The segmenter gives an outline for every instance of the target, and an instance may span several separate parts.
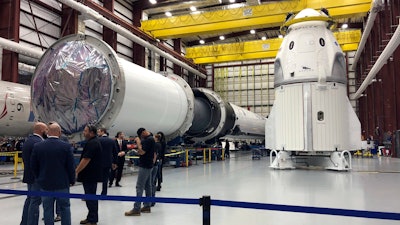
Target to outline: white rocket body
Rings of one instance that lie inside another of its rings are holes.
[[[325,15],[312,9],[304,9],[293,20],[298,21],[289,26],[275,61],[275,99],[273,107],[266,123],[266,148],[275,150],[294,151],[306,155],[324,154],[329,152],[360,149],[361,145],[361,128],[360,123],[347,97],[346,63],[341,49],[333,34],[328,28],[328,22],[323,19]]]
[[[121,130],[128,136],[135,136],[138,128],[143,127],[154,133],[161,131],[170,139],[179,136],[194,138],[199,141],[214,139],[231,133],[235,125],[242,124],[242,133],[250,133],[253,128],[247,125],[245,117],[239,124],[236,114],[240,111],[228,110],[225,106],[230,104],[223,102],[215,92],[205,89],[196,90],[196,96],[186,81],[177,75],[169,74],[161,75],[118,57],[114,50],[104,42],[96,38],[84,35],[72,35],[63,38],[54,43],[43,55],[36,69],[31,86],[33,110],[38,119],[45,122],[52,121],[59,122],[64,133],[76,139],[82,139],[81,134],[86,124],[91,123],[95,125],[107,128],[111,136]],[[259,118],[260,123],[256,123],[258,136],[264,137],[265,118]],[[254,124],[252,112],[248,112],[249,124]]]
[[[32,128],[34,123],[34,117],[33,113],[31,109],[30,100],[30,86],[3,81],[0,81],[0,136],[18,136],[22,137],[26,136],[32,132]]]

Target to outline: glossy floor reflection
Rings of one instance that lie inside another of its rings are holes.
[[[251,160],[251,154],[239,153],[232,153],[233,158],[223,161],[214,161],[209,164],[199,163],[188,168],[165,168],[164,173],[164,181],[161,191],[156,194],[160,197],[185,198],[200,198],[204,195],[210,195],[212,199],[276,204],[362,210],[400,213],[400,159],[382,157],[370,159],[357,158],[353,159],[353,172],[340,172],[321,170],[273,170],[269,168],[269,157],[264,157],[259,160]],[[390,225],[399,224],[398,221],[297,213],[211,206],[211,225],[225,224],[234,225],[341,225]],[[99,206],[99,224],[108,225],[122,225],[126,224],[145,225],[151,224],[160,225],[202,225],[202,208],[198,205],[164,204],[157,203],[150,214],[143,214],[139,217],[125,217],[124,212],[132,208],[133,202],[100,201]],[[19,224],[25,196],[9,196],[0,194],[0,224],[4,225]],[[109,189],[109,195],[135,196],[135,186],[137,175],[125,175],[121,183],[123,187],[113,187]],[[73,199],[71,203],[72,224],[79,224],[80,220],[85,218],[87,211],[84,201]],[[0,178],[0,189],[9,189],[26,190],[26,186],[19,181],[4,176]],[[83,187],[78,184],[71,188],[71,193],[83,193]],[[101,191],[98,185],[98,193]]]

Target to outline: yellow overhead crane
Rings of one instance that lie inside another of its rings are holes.
[[[239,61],[259,59],[274,58],[276,55],[283,39],[279,38],[273,39],[242,42],[240,43],[223,44],[200,46],[186,48],[186,57],[193,59],[194,63],[199,64],[210,64],[234,61]],[[349,51],[355,51],[361,38],[361,30],[351,30],[338,32],[334,32],[334,35],[344,52]]]
[[[154,19],[142,21],[141,29],[149,33],[154,37],[160,39],[168,39],[179,38],[187,36],[194,36],[204,34],[212,34],[219,35],[220,33],[233,32],[243,30],[272,27],[279,27],[284,21],[287,14],[291,12],[296,13],[305,8],[310,8],[317,9],[324,8],[328,9],[331,16],[334,20],[344,18],[359,17],[366,16],[371,6],[371,0],[329,0],[325,1],[315,0],[291,0],[287,1],[273,2],[255,6],[250,6],[234,9],[221,10],[208,12],[204,12],[199,14],[192,14],[158,19]]]

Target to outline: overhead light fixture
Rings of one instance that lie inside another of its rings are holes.
[[[250,31],[251,34],[255,34],[257,32],[253,29],[251,30]]]
[[[165,15],[168,17],[171,17],[172,15],[172,13],[167,11],[166,13],[165,11]]]
[[[152,4],[157,4],[157,0],[150,0],[148,1]]]
[[[201,44],[205,44],[205,41],[201,39],[202,40],[199,40],[200,45]]]
[[[221,40],[224,40],[225,38],[225,37],[221,35],[222,36],[219,36],[220,41]]]
[[[283,35],[278,35],[278,38],[283,38]]]
[[[193,12],[198,10],[197,9],[195,6],[190,6],[190,10]]]
[[[260,39],[265,40],[267,39],[266,36],[264,36]]]
[[[342,24],[341,28],[343,29],[347,29],[348,28],[348,24],[347,23],[343,23],[345,24]]]
[[[237,1],[235,0],[229,0],[230,3],[235,3]]]

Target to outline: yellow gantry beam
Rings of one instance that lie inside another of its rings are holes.
[[[159,39],[168,39],[205,34],[218,34],[222,32],[233,32],[243,30],[272,27],[276,27],[282,25],[288,12],[292,12],[296,13],[305,8],[310,8],[319,9],[323,7],[328,9],[333,19],[348,18],[358,16],[365,16],[370,9],[371,4],[371,0],[329,0],[325,1],[315,0],[288,0],[290,1],[275,2],[254,6],[208,12],[197,14],[191,14],[166,18],[142,21],[141,29],[149,33]]]
[[[273,39],[243,42],[241,43],[223,44],[192,47],[186,48],[186,57],[193,59],[194,63],[199,64],[210,64],[234,61],[239,61],[271,58],[275,58],[282,41],[280,38]],[[350,31],[335,32],[334,35],[338,42],[341,46],[343,51],[355,51],[361,38],[361,30],[348,30]]]

